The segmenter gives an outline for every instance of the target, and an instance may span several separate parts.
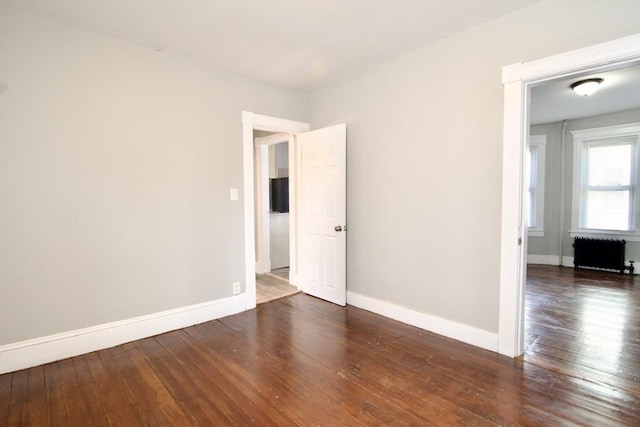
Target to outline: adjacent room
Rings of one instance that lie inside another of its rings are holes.
[[[640,3],[636,1],[463,0],[144,1],[0,0],[0,425],[572,425],[637,425],[640,421],[639,215],[638,130],[640,119]],[[573,246],[576,238],[605,237],[626,242],[621,271],[595,269]],[[570,88],[579,80],[592,80],[600,90],[584,98]],[[557,109],[565,100],[545,96],[546,92],[587,107],[581,111]],[[615,106],[600,109],[610,91],[617,91]],[[586,268],[573,270],[574,258]]]
[[[634,379],[638,370],[637,359],[628,356],[640,351],[635,335],[638,324],[640,294],[631,268],[640,251],[638,228],[640,213],[637,193],[634,189],[640,162],[636,146],[640,131],[640,67],[636,62],[555,79],[532,88],[528,158],[528,260],[526,300],[524,361],[576,376],[587,376],[612,386],[633,390],[637,389]],[[587,93],[579,90],[584,84],[591,87]]]

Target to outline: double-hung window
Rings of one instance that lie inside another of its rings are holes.
[[[639,230],[640,200],[638,176],[640,123],[573,131],[574,143],[574,163],[573,232],[622,235],[633,240],[640,235]]]
[[[545,179],[546,135],[534,135],[529,137],[529,144],[527,152],[528,180],[528,210],[527,214],[528,224],[528,235],[531,237],[540,237],[544,236],[544,203]]]

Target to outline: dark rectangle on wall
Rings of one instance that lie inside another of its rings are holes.
[[[270,198],[271,204],[271,208],[273,212],[279,212],[284,213],[289,212],[289,188],[288,177],[281,178],[275,178],[271,179]]]

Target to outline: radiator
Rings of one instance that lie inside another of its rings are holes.
[[[633,275],[633,263],[628,267],[625,266],[625,252],[626,240],[601,239],[580,237],[576,237],[573,244],[574,250],[574,268],[585,267],[605,269],[618,271],[622,274],[627,268]]]

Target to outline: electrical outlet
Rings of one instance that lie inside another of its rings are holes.
[[[240,294],[241,290],[240,289],[240,282],[234,282],[233,285],[233,295],[237,295]]]

